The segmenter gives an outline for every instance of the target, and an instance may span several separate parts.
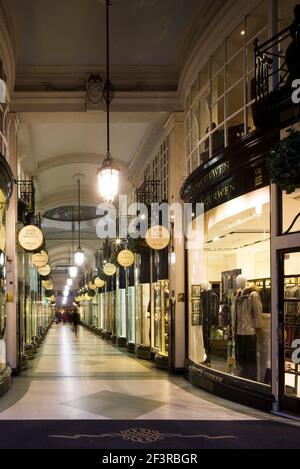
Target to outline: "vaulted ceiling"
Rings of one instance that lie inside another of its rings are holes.
[[[86,80],[91,73],[99,73],[105,80],[105,0],[10,0],[9,4],[15,18],[17,47],[17,65],[15,89],[10,110],[17,112],[20,120],[18,143],[22,164],[27,173],[36,176],[38,206],[42,213],[48,210],[76,204],[77,191],[73,176],[78,173],[83,173],[82,190],[82,205],[96,207],[100,201],[97,186],[96,171],[106,154],[106,131],[105,108],[103,102],[95,109],[87,107]],[[184,52],[187,38],[193,22],[200,11],[204,14],[212,4],[219,5],[221,0],[112,0],[111,13],[111,49],[112,79],[117,90],[112,107],[112,154],[122,169],[121,193],[127,193],[142,177],[142,169],[153,150],[171,112],[182,110],[182,104],[177,92],[179,77],[178,65]],[[54,267],[68,264],[71,245],[71,224],[44,220],[44,228],[48,241],[48,246]],[[99,241],[96,237],[95,224],[89,222],[84,227],[83,247],[92,259],[93,250],[99,249]]]
[[[20,41],[18,65],[97,65],[105,63],[105,12],[103,0],[13,0],[19,27],[19,38],[26,38]],[[196,7],[199,6],[199,0],[113,0],[111,10],[111,32],[113,39],[111,51],[112,65],[168,65],[175,64],[181,42],[192,18]]]

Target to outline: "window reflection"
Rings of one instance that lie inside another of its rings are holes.
[[[203,223],[205,243],[203,247],[189,252],[189,356],[192,362],[209,367],[213,370],[270,385],[271,373],[271,355],[270,351],[271,335],[271,291],[270,268],[270,204],[269,187],[267,187],[235,199],[205,213],[199,221]]]

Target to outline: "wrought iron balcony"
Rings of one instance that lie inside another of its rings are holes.
[[[295,20],[293,24],[277,34],[269,40],[260,45],[258,38],[255,43],[255,77],[252,83],[252,94],[254,94],[255,102],[253,111],[255,123],[259,127],[271,126],[280,122],[280,113],[295,105],[292,101],[292,84],[295,79],[300,79],[300,23],[299,18],[300,4],[294,10],[295,16]]]
[[[137,191],[137,202],[143,204],[144,204],[148,207],[155,203],[159,203],[159,188],[160,182],[156,180],[145,180],[144,182]]]

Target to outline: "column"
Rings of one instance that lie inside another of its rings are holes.
[[[16,232],[18,208],[18,202],[17,185],[14,184],[12,196],[9,205],[6,217],[6,256],[7,262],[6,267],[7,277],[6,275],[7,289],[7,359],[12,369],[16,371],[18,367],[17,338],[18,296],[17,258],[16,245]],[[17,179],[17,145],[18,119],[16,114],[10,114],[8,120],[8,138],[9,154],[8,161],[12,170],[15,179]]]
[[[184,296],[185,288],[185,244],[183,232],[181,238],[173,237],[171,245],[171,251],[169,257],[169,266],[170,296],[173,308],[171,326],[171,345],[169,361],[170,370],[174,373],[182,372],[184,368],[185,354],[185,300]],[[169,138],[169,204],[179,204],[183,211],[183,203],[180,197],[180,190],[185,177],[185,169],[183,125],[184,119],[183,113],[180,112],[172,114],[166,125],[166,128]],[[176,222],[173,217],[172,223]]]

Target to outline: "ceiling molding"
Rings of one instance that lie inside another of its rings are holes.
[[[103,77],[106,75],[106,66],[43,66],[36,65],[32,66],[17,66],[16,75],[15,91],[66,91],[70,90],[85,91],[86,87],[86,81],[89,75],[94,74],[98,74]],[[162,65],[157,66],[147,65],[131,66],[127,65],[121,66],[115,66],[111,65],[111,78],[117,91],[164,91],[175,91],[177,88],[179,77],[174,66]]]
[[[16,113],[29,112],[86,112],[86,94],[84,91],[54,92],[39,92],[29,91],[27,92],[14,92],[11,101],[10,108],[11,112],[18,112]],[[147,92],[143,91],[139,92],[116,92],[114,100],[111,106],[111,112],[171,112],[183,110],[183,102],[179,97],[177,92],[171,91],[151,91]],[[105,110],[103,102],[101,110]]]
[[[75,186],[73,189],[63,190],[60,192],[45,194],[42,200],[40,201],[38,209],[42,212],[55,208],[59,206],[68,205],[72,205],[77,204],[77,194]],[[85,205],[95,206],[99,206],[99,197],[96,191],[94,191],[89,188],[82,186],[81,203]]]
[[[106,155],[89,153],[79,153],[77,154],[70,154],[58,155],[47,159],[43,161],[38,164],[38,169],[39,173],[45,172],[63,166],[78,164],[85,165],[101,166],[103,160],[105,159]],[[121,171],[126,171],[127,167],[124,163],[119,160],[114,159],[118,165]]]
[[[9,96],[9,101],[14,88],[15,82],[16,60],[16,56],[15,33],[14,21],[11,12],[10,4],[9,0],[0,0],[0,60],[3,62]]]

